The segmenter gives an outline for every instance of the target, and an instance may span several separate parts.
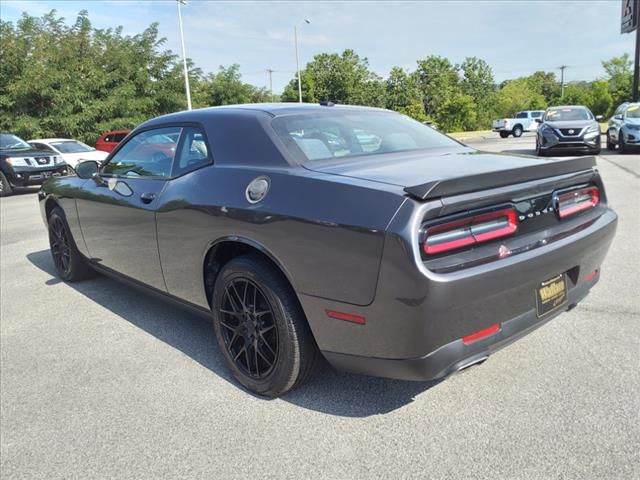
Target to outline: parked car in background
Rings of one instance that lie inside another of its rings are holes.
[[[524,131],[533,131],[537,130],[538,125],[535,120],[541,118],[544,113],[544,110],[533,110],[529,111],[523,111],[519,112],[512,118],[499,119],[494,121],[492,126],[492,130],[499,133],[501,138],[506,138],[511,134],[515,137],[520,137]]]
[[[557,106],[548,108],[540,122],[536,137],[536,154],[541,157],[555,153],[588,153],[596,155],[601,152],[601,132],[598,120],[602,118],[601,116],[596,117],[586,106]]]
[[[123,140],[130,131],[131,130],[115,130],[103,134],[98,137],[95,148],[100,151],[108,152],[109,153],[114,150],[119,143]]]
[[[9,133],[0,133],[0,197],[11,195],[16,187],[24,187],[42,184],[44,180],[51,177],[64,176],[68,174],[68,168],[62,157],[51,152],[34,148],[26,142],[18,137]]]
[[[107,158],[108,153],[91,147],[77,140],[61,138],[50,138],[48,139],[33,139],[28,142],[32,147],[43,151],[47,151],[53,154],[61,156],[70,167],[74,169],[80,160],[93,160],[101,162]]]
[[[629,153],[632,147],[640,146],[640,103],[623,103],[615,110],[614,114],[608,123],[608,127],[606,137],[606,145],[608,150],[614,150],[617,146],[621,154]]]
[[[601,265],[614,235],[617,217],[611,210],[593,157],[558,160],[480,152],[401,114],[373,108],[300,104],[260,104],[200,109],[158,117],[139,126],[104,164],[80,162],[76,176],[46,182],[39,195],[41,212],[48,229],[52,256],[59,276],[68,281],[82,280],[96,270],[164,295],[213,321],[219,350],[230,371],[243,386],[262,395],[278,396],[305,381],[323,356],[337,368],[373,375],[411,380],[438,379],[475,364],[580,302],[599,279]],[[178,149],[159,157],[167,138],[178,139]]]

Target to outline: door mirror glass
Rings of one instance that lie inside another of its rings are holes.
[[[89,179],[98,174],[99,166],[98,162],[89,160],[87,161],[83,161],[77,164],[76,169],[75,167],[76,174],[79,178],[84,179]]]
[[[539,124],[542,124],[542,119],[540,118],[535,118],[534,121]]]
[[[615,121],[616,120],[622,120],[622,116],[623,115],[620,114],[616,115],[613,117]]]
[[[603,119],[603,115],[596,115],[595,118],[597,121],[601,121]]]

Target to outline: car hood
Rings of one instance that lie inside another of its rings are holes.
[[[545,124],[553,128],[563,129],[568,128],[581,129],[593,125],[597,125],[597,122],[593,120],[574,120],[572,121],[546,121]]]
[[[507,179],[514,170],[527,170],[531,179],[557,174],[556,167],[544,169],[560,162],[555,160],[524,155],[503,154],[484,152],[469,148],[448,148],[389,154],[373,155],[340,162],[307,163],[306,168],[323,173],[350,177],[400,186],[404,188],[466,177],[475,177],[480,176],[496,178],[500,176]],[[513,183],[527,179],[514,177]]]
[[[94,151],[74,153],[67,153],[61,154],[63,158],[68,159],[77,160],[75,161],[84,160],[92,160],[101,161],[107,158],[109,153],[104,151],[94,150]]]
[[[26,149],[0,149],[0,154],[4,156],[11,157],[30,157],[55,156],[56,154],[47,151],[41,150],[34,148],[28,148]]]

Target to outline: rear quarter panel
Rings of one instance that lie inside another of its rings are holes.
[[[331,181],[328,175],[309,173],[299,168],[299,174],[288,168],[270,170],[219,166],[205,168],[171,181],[161,196],[157,216],[158,241],[164,275],[170,293],[200,306],[208,307],[203,280],[204,259],[211,246],[221,240],[237,238],[260,246],[282,269],[298,293],[361,305],[370,304],[374,297],[384,240],[384,230],[404,200],[402,196],[389,192],[368,188],[365,182]],[[250,181],[261,175],[268,175],[271,183],[269,193],[261,203],[251,205],[246,198],[245,191]]]

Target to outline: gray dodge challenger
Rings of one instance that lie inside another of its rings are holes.
[[[53,261],[62,280],[82,280],[99,271],[181,305],[212,320],[218,345],[230,370],[241,385],[263,396],[279,396],[305,381],[324,360],[337,368],[364,374],[410,380],[439,379],[483,361],[494,352],[577,305],[599,279],[600,268],[616,231],[617,216],[610,207],[593,156],[559,160],[479,152],[401,114],[373,108],[306,104],[261,104],[210,108],[167,115],[145,122],[128,135],[101,165],[88,161],[78,164],[77,175],[48,180],[39,193],[40,210],[48,230]]]

